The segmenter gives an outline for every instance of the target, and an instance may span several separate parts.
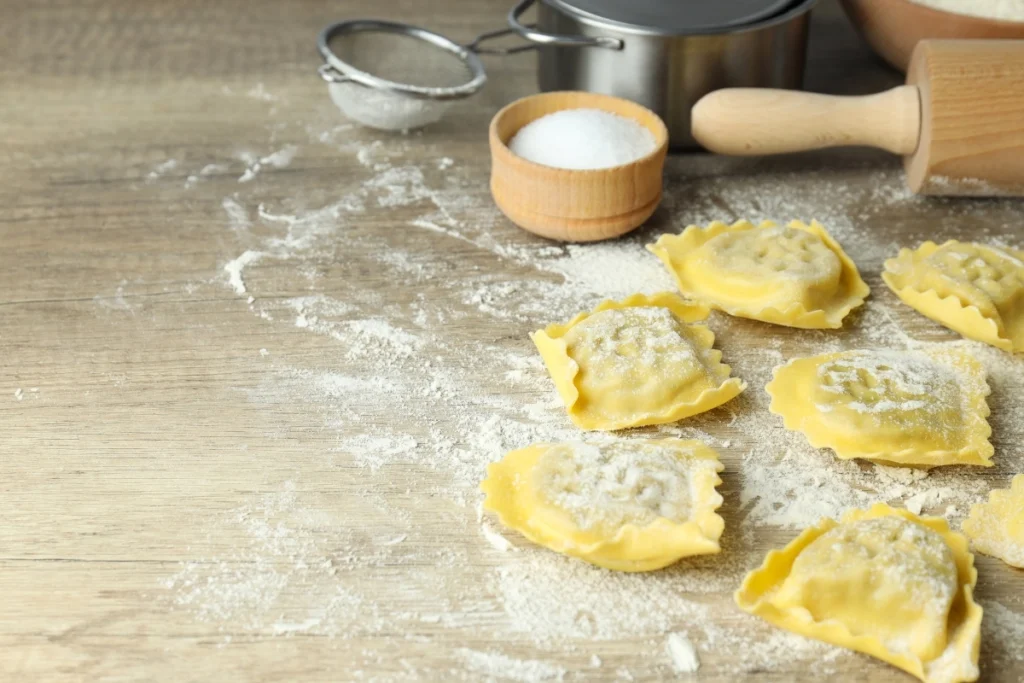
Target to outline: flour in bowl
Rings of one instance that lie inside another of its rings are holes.
[[[953,13],[993,19],[1024,22],[1024,0],[911,0],[916,4],[927,6],[936,9]]]

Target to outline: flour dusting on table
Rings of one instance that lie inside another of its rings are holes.
[[[911,214],[922,200],[906,192],[896,165],[875,171],[874,190],[854,190],[826,172],[766,176],[753,161],[698,156],[669,161],[665,205],[641,230],[613,243],[558,245],[510,228],[494,207],[478,169],[467,167],[437,143],[413,136],[380,138],[349,126],[307,130],[309,142],[358,159],[364,174],[340,179],[333,196],[267,194],[255,167],[285,165],[303,149],[251,157],[252,182],[231,183],[220,208],[229,251],[222,252],[217,286],[281,339],[255,355],[265,377],[241,395],[254,405],[287,406],[333,437],[319,476],[360,482],[360,502],[380,527],[357,527],[333,514],[329,500],[302,493],[302,479],[278,492],[253,493],[251,503],[199,529],[215,548],[219,537],[241,538],[241,551],[187,563],[163,583],[172,604],[229,633],[312,634],[340,637],[450,629],[502,634],[502,640],[451,651],[454,677],[504,676],[513,680],[560,680],[570,672],[547,658],[581,652],[626,678],[640,659],[624,659],[610,645],[623,640],[650,654],[638,675],[655,678],[696,667],[725,676],[807,662],[826,675],[848,652],[779,631],[737,612],[726,617],[708,612],[707,595],[728,595],[771,546],[784,544],[802,526],[881,500],[960,520],[998,479],[969,468],[945,468],[928,473],[837,460],[830,451],[813,449],[766,410],[772,368],[790,359],[794,339],[825,352],[853,348],[915,348],[952,339],[939,327],[926,339],[910,339],[900,321],[912,315],[884,289],[876,273],[897,248],[874,223],[881,210]],[[717,410],[671,425],[586,437],[591,441],[675,436],[700,439],[722,451],[726,526],[721,556],[693,558],[647,576],[610,572],[536,548],[475,514],[484,468],[509,450],[535,442],[579,440],[527,334],[591,308],[601,299],[675,289],[663,266],[642,248],[664,231],[737,218],[821,221],[857,262],[874,292],[842,333],[784,329],[714,313],[708,322],[734,374],[750,384],[741,396]],[[1006,353],[958,340],[989,369],[998,462],[1008,472],[1024,465],[1024,402],[1008,400],[1004,390],[1024,384],[1024,368]],[[1020,609],[994,605],[987,637],[1002,657],[1019,657]],[[350,577],[369,574],[393,587],[393,604],[379,604],[351,589]],[[948,219],[931,226],[930,239],[957,235],[970,206],[948,204]],[[404,287],[373,289],[362,286],[359,274],[373,270]],[[435,150],[437,159],[413,166],[403,156],[412,144]],[[424,522],[452,541],[429,549],[418,543]],[[415,488],[397,491],[390,484],[396,471],[414,473]],[[470,592],[468,571],[484,572],[485,593]],[[504,643],[538,654],[525,658],[495,649]],[[469,251],[501,269],[466,265]],[[321,350],[315,354],[292,352],[292,343]],[[282,604],[303,606],[295,614],[279,614]],[[400,232],[401,239],[383,239],[384,230]],[[431,297],[416,292],[429,281]]]
[[[677,673],[689,673],[696,672],[700,667],[700,661],[695,646],[684,633],[670,633],[666,640],[666,649],[671,660],[673,667]]]

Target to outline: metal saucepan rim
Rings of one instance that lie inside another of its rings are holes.
[[[781,13],[751,24],[694,30],[690,32],[673,32],[653,27],[635,25],[612,20],[580,10],[562,0],[539,0],[551,7],[568,15],[582,23],[598,29],[608,29],[640,36],[663,36],[668,37],[734,35],[768,28],[787,22],[796,17],[809,12],[819,0],[795,0],[793,5]]]

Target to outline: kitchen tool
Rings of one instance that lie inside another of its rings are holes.
[[[317,38],[318,49],[325,62],[318,71],[330,84],[331,97],[347,116],[367,126],[392,130],[413,128],[438,120],[451,102],[474,94],[487,79],[478,54],[510,54],[539,48],[538,79],[541,90],[584,90],[625,97],[648,107],[667,120],[674,147],[693,146],[688,115],[695,100],[713,89],[730,86],[799,87],[802,81],[809,10],[817,0],[632,0],[541,0],[538,4],[538,27],[523,24],[521,17],[537,0],[522,0],[508,13],[508,28],[482,34],[466,46],[424,29],[400,23],[369,20],[346,21],[326,27]],[[487,48],[483,43],[508,34],[519,34],[527,43],[505,48]]]
[[[953,13],[917,4],[908,0],[840,0],[852,22],[875,52],[897,69],[906,71],[914,47],[921,39],[1024,39],[1024,22],[1006,21]]]
[[[841,97],[763,89],[724,89],[705,96],[693,109],[693,134],[700,143],[713,152],[736,155],[774,154],[848,145],[869,145],[904,155],[910,190],[927,194],[995,195],[1002,194],[1024,195],[1024,41],[930,40],[919,43],[912,56],[906,84],[880,94],[858,97]]]
[[[331,98],[348,117],[368,127],[389,130],[416,128],[439,120],[452,101],[471,95],[480,89],[486,81],[483,65],[475,52],[433,32],[400,23],[372,20],[355,20],[330,25],[318,36],[318,48],[325,61],[319,69],[320,76],[328,81]]]
[[[772,8],[781,12],[773,15],[748,14],[746,21],[727,22],[721,14],[713,14],[719,25],[696,16],[698,6],[710,13],[733,3],[720,0],[617,2],[613,0],[542,0],[538,5],[538,30],[548,34],[567,34],[617,39],[624,45],[620,50],[597,49],[578,50],[555,43],[541,48],[538,60],[538,80],[541,91],[580,90],[609,94],[633,100],[660,115],[667,124],[673,148],[693,147],[695,143],[690,131],[690,111],[695,102],[710,91],[727,87],[801,88],[804,69],[809,12],[816,0],[798,0],[785,4],[772,4]]]
[[[628,100],[600,94],[581,92],[554,92],[528,96],[506,106],[493,117],[488,131],[492,159],[491,190],[495,203],[510,220],[526,230],[551,239],[580,242],[601,240],[621,235],[639,226],[654,212],[662,197],[662,173],[668,146],[668,131],[663,121],[653,112]],[[519,129],[542,116],[562,109],[597,108],[633,119],[651,131],[658,145],[653,152],[631,163],[609,168],[580,170],[556,168],[533,163],[512,153],[506,144]]]

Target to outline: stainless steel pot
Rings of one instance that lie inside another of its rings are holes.
[[[690,130],[690,109],[706,93],[726,87],[798,88],[802,85],[810,10],[817,0],[795,0],[778,14],[751,23],[722,27],[704,26],[688,30],[684,26],[661,28],[606,18],[580,9],[572,0],[540,0],[536,28],[522,24],[520,17],[536,0],[523,0],[509,13],[509,28],[539,46],[538,77],[540,90],[584,90],[627,98],[647,107],[666,120],[672,148],[697,147]]]

